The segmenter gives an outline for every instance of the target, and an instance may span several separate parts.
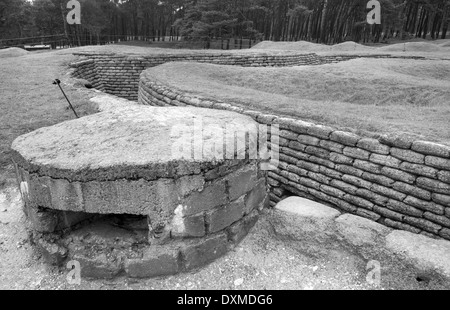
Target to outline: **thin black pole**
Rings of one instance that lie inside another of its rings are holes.
[[[58,86],[66,99],[69,105],[76,117],[76,118],[80,118],[79,117],[76,112],[74,108],[66,95],[64,91],[60,85],[60,83],[61,83],[59,79],[57,79],[52,83],[57,85],[58,85]]]

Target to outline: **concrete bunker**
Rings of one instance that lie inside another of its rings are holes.
[[[269,202],[266,183],[266,172],[261,169],[261,159],[248,155],[258,142],[248,138],[248,129],[257,124],[251,118],[234,112],[196,108],[160,108],[140,106],[130,106],[99,113],[38,130],[17,138],[12,145],[14,161],[32,241],[40,248],[50,263],[60,265],[72,260],[80,261],[82,276],[93,278],[110,278],[123,274],[132,277],[144,278],[169,275],[201,267],[221,256],[243,239],[257,220],[259,213]],[[246,137],[244,143],[234,143],[237,136]],[[225,134],[231,127],[233,134]]]

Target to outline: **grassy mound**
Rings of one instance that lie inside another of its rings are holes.
[[[11,47],[13,48],[0,49],[0,58],[17,57],[27,55],[29,52],[23,49],[15,47]]]
[[[346,42],[338,44],[332,46],[332,51],[369,51],[374,49],[374,48],[362,45],[352,41],[347,41],[349,42]]]
[[[380,51],[397,52],[397,51],[418,52],[445,52],[446,50],[441,46],[436,44],[425,42],[406,42],[408,43],[403,43],[395,44],[379,48]]]
[[[317,44],[305,41],[291,42],[281,42],[263,41],[253,46],[253,49],[272,50],[283,50],[300,51],[311,52],[322,51],[326,51],[331,50],[329,46]]]
[[[170,63],[152,69],[157,77],[165,83],[192,94],[215,98],[231,103],[280,115],[293,116],[301,119],[345,129],[351,128],[361,132],[369,132],[377,134],[391,132],[408,132],[423,136],[424,139],[445,143],[450,143],[449,121],[450,117],[450,61],[427,61],[388,59],[357,59],[350,61],[327,65],[284,68],[246,68],[205,64],[181,63]]]

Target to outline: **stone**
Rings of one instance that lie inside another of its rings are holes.
[[[251,192],[246,195],[245,200],[245,214],[249,214],[263,202],[267,195],[266,183],[265,179],[261,179],[256,186]]]
[[[254,211],[246,216],[240,221],[234,224],[227,229],[228,237],[228,239],[236,245],[239,244],[250,231],[256,223],[258,219],[259,215],[258,211],[254,210]]]
[[[419,235],[404,231],[394,231],[386,237],[386,247],[395,254],[412,263],[418,268],[424,271],[434,271],[439,273],[450,279],[450,242],[445,240],[440,240],[432,239],[422,235]]]
[[[223,233],[217,235],[211,236],[204,240],[190,241],[182,245],[181,250],[181,257],[185,271],[190,270],[198,268],[206,265],[217,259],[222,256],[228,251],[229,247],[227,235]]]
[[[139,259],[126,259],[124,265],[127,276],[134,278],[148,278],[172,275],[176,274],[180,270],[179,261],[179,251],[178,247],[172,246],[154,246],[145,251],[143,258]]]
[[[245,167],[227,176],[226,178],[229,190],[230,200],[234,200],[238,198],[252,190],[252,188],[256,185],[257,179],[257,165],[250,165],[252,166]]]
[[[185,218],[184,213],[183,207],[181,204],[175,211],[175,216],[172,218],[170,234],[172,238],[178,238],[201,237],[205,236],[206,232],[205,227],[205,218],[203,213],[187,216]]]
[[[206,217],[206,221],[209,233],[215,233],[220,231],[228,227],[239,220],[243,218],[245,214],[245,197],[242,197],[236,201],[224,206],[219,207],[207,213]]]
[[[55,243],[45,240],[43,236],[39,234],[33,234],[31,238],[43,255],[44,260],[49,264],[55,266],[61,266],[66,259],[68,255],[67,249]]]
[[[52,210],[40,208],[30,207],[26,206],[26,214],[28,219],[31,223],[34,230],[38,232],[46,233],[50,233],[55,232],[58,225],[58,216],[56,212]]]
[[[346,241],[353,245],[358,247],[363,246],[376,246],[382,244],[384,241],[384,237],[388,235],[393,230],[373,221],[357,216],[349,214],[344,214],[336,219],[336,225],[338,233],[345,238]]]
[[[276,210],[289,214],[292,216],[296,216],[304,218],[308,218],[316,220],[323,220],[328,221],[332,220],[336,218],[340,215],[340,212],[336,210],[319,203],[306,199],[298,197],[290,197],[280,202],[276,207]]]
[[[274,210],[267,218],[273,228],[274,233],[282,238],[286,238],[291,242],[295,242],[298,247],[307,250],[326,252],[328,248],[333,246],[332,240],[335,238],[334,225],[334,221],[341,213],[335,209],[329,207],[313,201],[303,198],[293,196],[283,200],[276,205]]]
[[[185,206],[184,215],[185,216],[196,214],[224,204],[227,202],[226,187],[225,182],[219,181],[207,186],[200,192],[194,192],[186,198],[183,204]]]
[[[101,253],[91,257],[81,253],[76,253],[71,259],[79,262],[81,269],[81,278],[100,279],[112,279],[119,275],[119,274],[123,269],[122,263],[119,260],[113,261],[108,258],[106,253]]]

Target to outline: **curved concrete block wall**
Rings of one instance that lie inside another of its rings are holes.
[[[304,54],[283,56],[204,53],[204,55],[160,55],[141,57],[83,54],[87,59],[72,65],[75,77],[87,78],[104,91],[133,100],[138,99],[140,104],[159,106],[193,106],[229,110],[249,115],[261,124],[280,124],[280,162],[277,170],[270,172],[268,179],[272,206],[287,195],[293,194],[324,202],[347,212],[359,215],[395,228],[432,236],[437,236],[450,240],[450,147],[426,141],[411,141],[404,137],[386,136],[379,139],[366,138],[325,126],[306,123],[300,120],[252,111],[209,97],[192,97],[177,89],[175,85],[157,82],[150,69],[144,71],[139,82],[139,74],[145,69],[170,61],[191,61],[248,66],[288,66],[306,64],[321,64],[347,60],[359,57],[399,57],[389,55],[343,56],[320,56],[312,54]]]

